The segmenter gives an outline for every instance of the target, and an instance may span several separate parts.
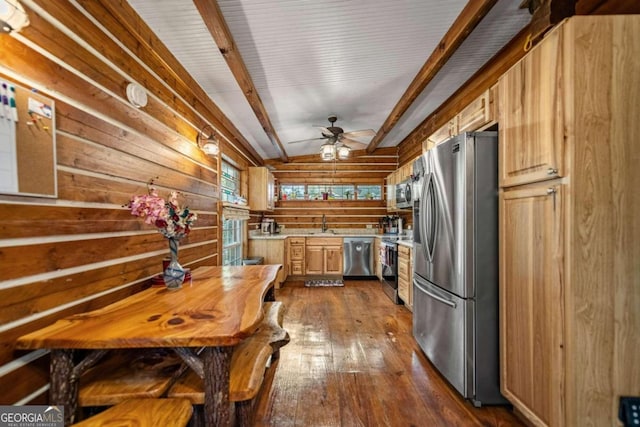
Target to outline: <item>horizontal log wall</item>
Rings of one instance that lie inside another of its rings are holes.
[[[287,228],[321,228],[323,214],[330,229],[343,228],[376,228],[383,216],[387,215],[385,178],[397,168],[397,148],[379,148],[371,154],[366,154],[363,150],[353,151],[349,159],[332,162],[321,161],[319,154],[290,158],[290,163],[284,163],[274,159],[265,162],[272,170],[278,186],[282,184],[360,184],[381,185],[383,190],[383,200],[298,200],[276,201],[275,211],[264,214]],[[256,228],[262,214],[258,212],[253,212],[249,228]]]
[[[215,126],[223,141],[223,153],[242,169],[261,162],[252,151],[244,149],[242,137],[139,19],[125,2],[27,0],[23,2],[32,23],[18,34],[0,35],[0,78],[37,91],[55,101],[58,198],[54,199],[20,196],[0,195],[0,321],[0,405],[46,403],[48,391],[48,351],[16,352],[13,344],[16,337],[72,314],[98,308],[149,286],[151,277],[161,272],[163,258],[168,254],[168,243],[155,228],[134,217],[123,206],[133,194],[146,194],[148,180],[155,178],[161,196],[178,189],[184,196],[183,202],[197,212],[198,219],[191,234],[181,242],[180,262],[187,267],[219,264],[218,159],[205,156],[195,145],[197,132],[206,122]],[[149,101],[146,107],[137,110],[126,101],[125,88],[133,80],[148,89]]]

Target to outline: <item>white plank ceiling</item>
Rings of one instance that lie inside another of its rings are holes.
[[[312,125],[328,126],[327,116],[337,114],[337,125],[348,131],[364,129],[378,130],[422,66],[466,4],[463,0],[218,0],[219,5],[273,126],[288,156],[318,153],[322,140],[293,144],[287,142],[321,137],[320,130]],[[191,0],[127,0],[264,159],[275,158],[279,155],[263,130]],[[520,30],[529,22],[528,12],[518,9],[518,1],[500,0],[382,142],[380,146],[396,146]],[[366,144],[371,138],[359,139]]]

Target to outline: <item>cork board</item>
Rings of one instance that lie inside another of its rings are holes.
[[[15,88],[15,99],[18,121],[11,121],[15,127],[15,172],[17,176],[17,191],[2,190],[6,194],[16,194],[49,197],[57,197],[56,159],[55,152],[55,109],[53,100],[41,94],[13,84]]]

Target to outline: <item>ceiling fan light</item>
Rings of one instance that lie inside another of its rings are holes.
[[[350,148],[344,145],[337,148],[337,157],[342,160],[349,158]]]
[[[335,158],[336,154],[335,150],[335,146],[332,144],[322,144],[320,152],[322,160],[328,161],[336,159]]]

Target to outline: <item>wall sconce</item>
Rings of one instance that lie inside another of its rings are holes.
[[[217,156],[219,152],[219,144],[215,135],[215,131],[211,126],[207,124],[199,133],[197,137],[197,143],[199,148],[206,154],[212,156]],[[209,129],[209,133],[207,133],[207,129]]]
[[[0,0],[0,33],[9,33],[12,31],[19,31],[29,24],[29,19],[21,4],[16,0]]]

